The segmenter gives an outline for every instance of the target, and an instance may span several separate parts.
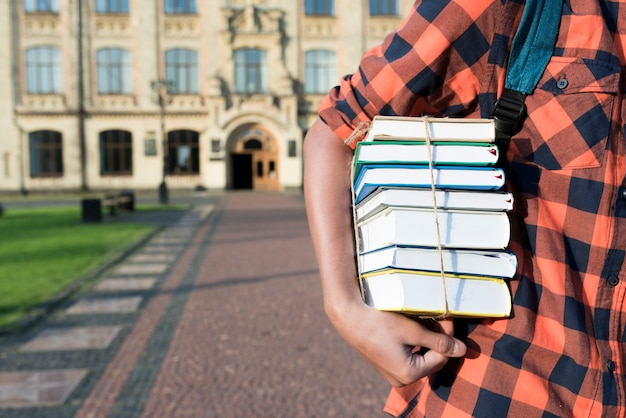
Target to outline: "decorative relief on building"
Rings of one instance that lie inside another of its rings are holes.
[[[382,40],[387,35],[396,29],[399,23],[400,19],[398,18],[388,18],[378,17],[378,18],[370,20],[369,25],[369,29],[368,34],[370,39],[377,40]]]
[[[227,6],[238,6],[257,5],[266,5],[270,2],[267,0],[228,0],[225,2]]]
[[[248,1],[243,7],[235,6],[225,8],[224,12],[227,22],[227,30],[232,33],[237,34],[252,34],[250,33],[262,34],[275,33],[280,32],[281,22],[284,12],[276,8],[255,7],[258,2]]]
[[[98,95],[95,100],[96,107],[100,110],[109,111],[113,111],[130,110],[136,105],[135,101],[134,96],[128,95]]]
[[[272,96],[266,95],[242,96],[238,95],[233,97],[233,104],[239,111],[243,113],[248,112],[254,113],[258,112],[262,113],[272,108],[277,104]]]
[[[193,15],[189,16],[179,15],[167,15],[164,20],[164,32],[167,37],[178,38],[196,37],[200,36],[198,20],[198,17]]]
[[[100,37],[128,37],[131,33],[131,27],[128,16],[97,16],[95,23],[95,27],[96,35]]]
[[[224,92],[223,86],[224,82],[220,77],[215,76],[208,78],[207,89],[207,94],[212,97],[219,97],[223,96]]]
[[[282,77],[281,77],[277,92],[280,96],[290,96],[294,94],[294,90],[295,82],[292,78],[286,75]]]
[[[167,111],[198,111],[203,110],[205,104],[202,96],[198,95],[173,95],[168,97],[169,101],[167,105]]]
[[[60,21],[58,15],[26,15],[24,18],[24,29],[25,35],[32,36],[41,36],[60,35]]]
[[[22,109],[20,110],[37,111],[46,111],[61,112],[66,110],[65,95],[45,94],[40,95],[34,94],[29,94],[24,97]]]
[[[339,35],[337,22],[334,18],[317,17],[314,19],[306,19],[304,23],[304,37],[310,39],[337,39]]]

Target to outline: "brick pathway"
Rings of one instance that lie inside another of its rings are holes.
[[[338,336],[324,317],[319,283],[301,195],[282,193],[226,193],[210,198],[100,277],[93,285],[37,326],[18,335],[0,337],[0,416],[8,418],[104,417],[385,417],[381,410],[388,386]]]

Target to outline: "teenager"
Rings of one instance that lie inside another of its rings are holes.
[[[345,142],[376,115],[489,118],[503,91],[511,43],[525,7],[521,0],[425,0],[416,2],[409,16],[381,45],[367,52],[354,74],[344,77],[319,107],[319,120],[312,125],[305,140],[305,194],[308,216],[318,262],[327,315],[340,334],[393,386],[385,410],[396,416],[463,417],[626,416],[626,334],[626,163],[624,83],[622,69],[626,67],[626,1],[563,0],[556,45],[534,91],[526,97],[527,115],[520,130],[512,136],[505,151],[508,189],[515,194],[515,209],[511,212],[512,236],[510,248],[518,256],[519,268],[511,283],[513,310],[509,319],[471,321],[445,319],[437,331],[401,314],[377,311],[363,304],[358,286],[351,221],[350,166],[355,142]]]

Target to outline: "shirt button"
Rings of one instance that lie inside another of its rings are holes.
[[[624,200],[626,200],[626,188],[624,188],[623,190],[622,188],[621,194],[621,198]]]
[[[614,361],[610,360],[608,360],[606,365],[609,372],[613,373],[616,369],[616,363]]]
[[[562,78],[564,79],[560,79],[557,83],[557,87],[560,89],[565,89],[568,85],[569,84],[567,80],[567,79]]]
[[[608,284],[613,287],[617,286],[619,283],[619,277],[615,275],[612,275],[608,277]]]

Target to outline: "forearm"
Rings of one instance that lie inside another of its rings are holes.
[[[350,171],[352,152],[324,123],[318,121],[310,129],[304,144],[305,167],[304,174],[305,196],[309,224],[320,271],[326,313],[341,336],[393,385],[400,386],[408,384],[441,368],[451,356],[462,356],[465,352],[465,345],[443,332],[453,333],[452,322],[442,323],[442,332],[430,331],[417,322],[401,314],[377,311],[365,305],[361,298],[354,258],[355,254],[353,238],[350,184]],[[418,352],[418,348],[431,348],[424,356]]]
[[[354,247],[351,212],[350,173],[352,150],[347,146],[322,122],[318,120],[310,129],[304,142],[304,188],[307,212],[311,233],[319,267],[326,311],[332,321],[339,314],[338,310],[347,308],[355,302],[361,302],[354,259]]]

